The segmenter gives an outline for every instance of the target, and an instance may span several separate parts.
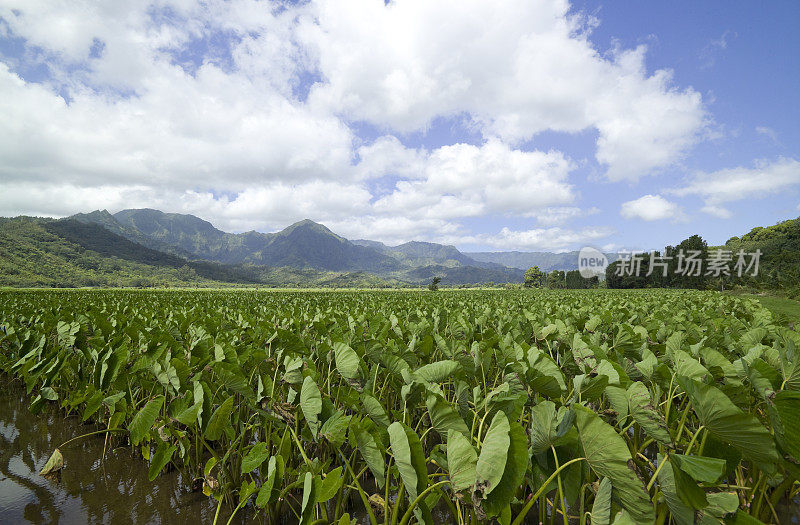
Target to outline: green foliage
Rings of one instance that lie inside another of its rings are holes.
[[[524,278],[524,286],[529,288],[534,287],[538,288],[542,286],[544,281],[545,274],[540,270],[538,266],[532,266],[525,271]]]
[[[53,403],[109,433],[110,446],[130,446],[150,465],[149,478],[177,468],[233,513],[249,504],[264,522],[351,523],[354,510],[372,523],[487,523],[560,522],[589,516],[592,523],[664,523],[777,522],[772,508],[797,489],[800,354],[798,333],[781,326],[755,299],[691,290],[543,291],[357,292],[319,292],[67,290],[0,291],[0,373],[26,384],[36,410]],[[44,472],[54,473],[63,466],[65,455],[82,451],[60,444]]]
[[[170,287],[253,286],[311,288],[381,288],[423,285],[436,278],[451,286],[495,281],[500,283],[521,282],[521,271],[473,261],[452,247],[430,245],[461,254],[444,264],[427,259],[396,257],[398,253],[382,254],[371,248],[353,244],[312,221],[302,221],[277,234],[228,234],[215,229],[208,223],[190,215],[164,214],[155,210],[126,210],[116,215],[125,219],[124,224],[107,212],[94,212],[60,220],[24,217],[10,219],[0,218],[0,286],[35,287]],[[268,246],[274,255],[263,255]]]

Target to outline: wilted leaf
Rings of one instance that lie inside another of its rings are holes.
[[[63,457],[59,449],[56,448],[44,466],[39,473],[40,475],[45,476],[57,472],[63,468]]]

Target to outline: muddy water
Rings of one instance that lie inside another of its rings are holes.
[[[95,430],[94,426],[81,424],[78,417],[64,417],[64,412],[50,406],[36,416],[28,411],[29,400],[18,383],[8,384],[8,378],[0,376],[0,490],[0,524],[35,523],[81,524],[94,523],[166,524],[177,523],[212,523],[216,509],[215,502],[201,494],[190,491],[191,480],[176,471],[163,474],[153,482],[148,481],[148,464],[129,447],[110,448],[103,459],[104,435],[90,437],[62,448],[65,466],[59,479],[47,479],[38,475],[55,447],[73,437]],[[235,523],[243,523],[248,514],[237,515]],[[227,523],[224,509],[220,514],[220,523]]]

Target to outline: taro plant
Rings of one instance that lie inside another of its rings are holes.
[[[6,378],[25,385],[35,412],[48,403],[95,425],[97,429],[74,439],[103,439],[108,447],[133,446],[149,464],[151,480],[175,468],[187,472],[194,488],[217,501],[217,522],[231,522],[245,510],[267,522],[352,523],[357,516],[373,525],[420,523],[779,523],[789,518],[785,509],[797,508],[800,468],[800,337],[753,301],[715,293],[688,291],[542,291],[536,294],[508,291],[458,291],[427,295],[410,292],[103,291],[0,291],[0,369]],[[70,441],[57,448],[43,475],[69,466]]]

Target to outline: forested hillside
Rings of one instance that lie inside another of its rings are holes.
[[[792,291],[793,295],[800,296],[800,218],[780,222],[773,226],[753,228],[750,232],[740,237],[733,237],[727,241],[724,248],[735,253],[741,249],[747,252],[755,252],[758,248],[762,252],[759,276],[755,281],[759,286],[781,288]]]
[[[648,276],[651,256],[647,254],[642,255],[640,275],[620,275],[618,262],[610,264],[606,271],[606,280],[610,288],[668,287],[672,288],[769,290],[800,299],[800,218],[781,222],[773,226],[753,228],[750,232],[740,237],[732,237],[722,246],[710,246],[697,234],[674,247],[670,246],[655,255],[669,257],[667,275],[663,276],[660,269]],[[677,270],[678,266],[677,255],[682,249],[687,255],[691,249],[701,252],[700,258],[705,262],[719,254],[729,259],[729,275],[709,273],[706,265],[700,275],[681,275]],[[760,250],[757,275],[754,266],[739,276],[735,268],[741,250],[749,266],[753,254]]]
[[[78,233],[69,223],[60,224],[48,219],[19,217],[11,219],[0,218],[0,285],[73,287],[80,286],[152,286],[168,284],[177,286],[214,284],[213,280],[198,273],[198,267],[176,257],[139,247],[133,249],[119,241],[130,242],[94,225],[107,234],[102,237],[109,243],[102,253],[87,248],[62,236],[72,237]],[[110,252],[116,248],[120,250],[115,255]],[[111,242],[110,235],[118,238]]]

